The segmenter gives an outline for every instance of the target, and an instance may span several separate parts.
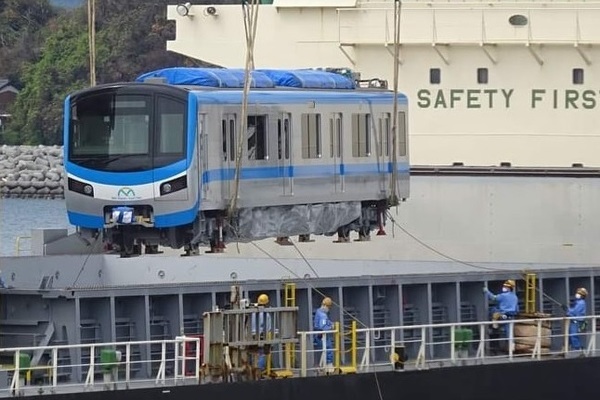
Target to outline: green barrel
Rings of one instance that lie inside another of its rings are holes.
[[[469,347],[473,339],[473,333],[471,329],[455,329],[455,350],[467,350]]]
[[[31,366],[31,357],[29,354],[25,353],[19,353],[19,363],[20,375],[24,376],[27,372]],[[15,367],[16,365],[16,355],[15,353]]]
[[[117,354],[116,350],[110,349],[102,349],[100,355],[100,361],[102,365],[102,369],[106,372],[110,372],[113,368],[117,366],[118,361]]]

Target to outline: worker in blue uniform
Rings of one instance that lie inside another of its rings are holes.
[[[572,350],[583,350],[583,345],[580,336],[581,333],[585,331],[586,327],[586,320],[582,318],[586,316],[586,303],[585,299],[588,294],[587,290],[584,288],[578,288],[576,291],[574,304],[566,310],[566,315],[569,317],[580,317],[571,319],[569,323],[569,343]]]
[[[252,334],[255,340],[263,340],[270,339],[269,334],[271,331],[271,315],[263,309],[269,306],[269,298],[267,294],[260,294],[257,299],[257,306],[259,310],[257,313],[253,313],[251,322]],[[265,371],[267,362],[266,355],[270,350],[270,345],[263,345],[258,347],[257,367],[261,374]]]
[[[491,293],[487,287],[483,287],[483,291],[490,301],[495,301],[497,306],[493,309],[492,316],[493,321],[512,319],[519,313],[518,302],[518,298],[514,292],[516,287],[515,280],[506,280],[503,284],[501,293],[497,294]],[[509,324],[502,324],[500,331],[500,337],[508,338],[510,344],[510,334],[511,332]],[[504,347],[504,342],[497,343],[499,347]],[[499,328],[498,324],[494,324],[493,326],[494,330]]]
[[[331,298],[325,297],[322,301],[321,307],[317,309],[314,315],[313,328],[316,331],[328,331],[333,330],[334,326],[329,316],[329,313],[333,303]],[[323,343],[325,343],[326,350],[325,359],[327,372],[333,372],[333,340],[331,332],[330,334],[315,334],[313,341],[314,349],[316,350],[323,349]]]

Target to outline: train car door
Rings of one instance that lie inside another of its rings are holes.
[[[292,162],[291,139],[291,115],[288,113],[282,113],[278,120],[277,145],[278,143],[278,161],[280,172],[280,176],[282,179],[282,195],[289,196],[293,195],[293,171]]]
[[[197,144],[197,155],[199,176],[201,177],[200,182],[200,191],[202,199],[207,199],[209,194],[210,180],[204,178],[209,169],[209,163],[208,140],[206,122],[206,114],[198,114],[198,120],[197,135],[198,139]]]
[[[330,157],[332,158],[334,171],[333,172],[333,182],[334,192],[340,193],[345,191],[345,186],[343,170],[344,166],[343,159],[343,122],[341,113],[332,113],[330,119]]]
[[[222,145],[222,164],[221,185],[222,194],[224,199],[229,199],[233,192],[235,183],[234,181],[235,175],[237,147],[236,144],[236,132],[237,126],[236,115],[232,113],[223,114],[223,116],[221,123]]]

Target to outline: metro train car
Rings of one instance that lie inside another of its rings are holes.
[[[244,71],[240,69],[194,68],[169,68],[144,74],[134,82],[100,85],[71,94],[65,99],[64,124],[65,169],[67,174],[65,193],[69,221],[83,233],[103,234],[104,240],[125,256],[139,254],[143,244],[146,253],[157,252],[160,246],[185,249],[186,254],[196,254],[200,245],[211,245],[211,251],[220,252],[228,241],[249,241],[270,237],[285,238],[293,235],[336,234],[343,240],[354,230],[363,238],[385,223],[385,210],[409,196],[409,171],[406,97],[383,88],[362,88],[343,74],[312,70],[256,70],[251,73],[251,89],[244,92]],[[397,129],[394,135],[394,109],[397,113]]]

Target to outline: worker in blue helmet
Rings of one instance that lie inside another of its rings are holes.
[[[317,309],[314,316],[313,327],[314,331],[328,331],[333,330],[334,327],[329,315],[330,310],[333,303],[331,298],[325,297],[322,302],[321,307]],[[326,350],[325,353],[325,364],[326,362],[325,370],[329,373],[333,372],[333,343],[332,334],[315,334],[313,341],[314,349],[318,351],[325,345]]]
[[[569,317],[575,317],[569,321],[569,342],[571,350],[583,350],[583,346],[580,335],[586,328],[586,320],[582,317],[586,317],[586,302],[585,300],[588,294],[587,290],[584,288],[577,288],[575,296],[575,300],[572,306],[567,309],[566,314]]]

